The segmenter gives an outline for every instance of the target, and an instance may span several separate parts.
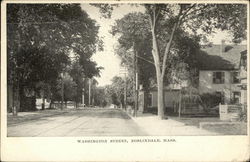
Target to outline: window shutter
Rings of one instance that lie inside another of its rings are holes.
[[[221,83],[224,83],[225,81],[225,73],[223,72],[221,72]]]
[[[234,81],[234,72],[231,72],[230,75],[230,83],[233,83]]]
[[[213,72],[213,83],[216,83],[216,72]]]

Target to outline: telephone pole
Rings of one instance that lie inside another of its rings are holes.
[[[84,99],[84,88],[82,88],[82,104],[84,108],[84,102],[85,104]]]
[[[91,78],[89,78],[89,107],[91,104]]]
[[[135,48],[135,44],[133,41],[134,60],[134,90],[135,94],[134,99],[134,114],[135,118],[137,116],[138,104],[138,65],[137,52]]]
[[[124,99],[123,102],[124,100],[124,105],[123,106],[125,107],[123,107],[126,111],[127,105],[127,66],[125,62],[120,69],[120,70],[119,74],[122,75],[124,75]]]
[[[63,79],[64,75],[62,72],[61,76],[62,80],[61,81],[61,111],[63,108],[64,94],[64,83]]]
[[[126,71],[127,70],[125,65],[125,74],[124,72],[125,79],[124,77],[125,82],[124,93],[124,107],[126,111],[127,108],[127,84]]]

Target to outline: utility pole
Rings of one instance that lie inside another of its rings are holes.
[[[124,75],[124,99],[123,102],[124,100],[124,105],[123,106],[125,107],[123,107],[126,111],[127,105],[127,67],[125,63],[124,63],[120,69],[120,72],[118,72],[122,75]]]
[[[82,90],[82,104],[84,108],[84,87]]]
[[[138,62],[137,57],[137,53],[135,49],[135,44],[133,41],[134,60],[134,90],[135,94],[134,101],[135,105],[134,103],[134,114],[135,118],[137,116],[138,104],[138,64],[137,66]]]
[[[63,79],[64,75],[62,72],[61,76],[62,80],[61,81],[61,111],[63,108],[64,94],[64,83]]]
[[[125,79],[124,77],[125,81],[124,94],[124,107],[126,111],[127,108],[127,84],[126,71],[127,70],[125,65],[125,74],[124,72]]]
[[[91,78],[89,78],[89,107],[91,104]]]

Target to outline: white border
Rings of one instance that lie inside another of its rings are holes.
[[[26,138],[20,137],[16,138],[12,137],[6,137],[7,133],[6,128],[6,103],[7,90],[6,77],[6,22],[2,21],[1,32],[1,113],[1,160],[6,161],[230,161],[234,160],[236,161],[247,160],[249,157],[250,148],[249,143],[249,126],[248,129],[248,136],[160,136],[155,136],[150,138],[175,138],[177,142],[173,143],[137,143],[121,144],[117,143],[113,144],[87,144],[77,143],[76,140],[80,139],[133,139],[148,138],[150,137],[85,137],[36,137]],[[75,3],[128,3],[156,3],[155,1],[91,1],[70,1]],[[1,20],[7,20],[6,19],[6,3],[34,3],[33,1],[16,1],[3,1],[1,4]],[[248,16],[249,14],[249,5],[248,1],[200,1],[197,3],[244,3],[248,5]],[[64,3],[68,3],[69,1],[37,1],[35,3],[55,3],[59,2]],[[181,2],[179,1],[157,1],[157,3],[172,3]],[[186,3],[196,2],[198,1],[180,1]],[[247,42],[249,52],[249,31]],[[249,30],[249,15],[248,17],[248,32]],[[248,58],[248,70],[249,68],[249,56]],[[248,86],[248,97],[249,95],[249,84]],[[248,84],[249,82],[249,72],[248,74]],[[249,120],[249,110],[248,112],[248,122]]]

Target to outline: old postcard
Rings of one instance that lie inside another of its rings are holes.
[[[245,161],[249,160],[249,74],[249,1],[106,1],[14,1],[6,0],[1,3],[1,160],[6,161]]]

